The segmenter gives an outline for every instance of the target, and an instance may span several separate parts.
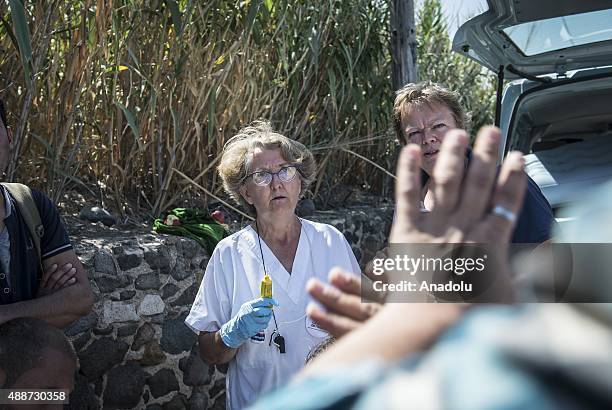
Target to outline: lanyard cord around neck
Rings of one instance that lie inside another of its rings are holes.
[[[265,262],[262,249],[261,240],[261,239],[258,226],[257,217],[255,220],[257,236],[258,240],[259,248],[261,256],[264,271],[264,275],[267,275],[267,271],[266,269]],[[275,316],[273,308],[272,310],[272,314],[275,326],[275,331],[278,331],[278,325]]]
[[[264,269],[264,274],[267,273],[264,260],[258,226],[257,219],[255,219],[257,238],[258,236],[258,241],[262,262]],[[313,270],[315,266],[312,254],[312,244],[309,236],[304,229],[304,234],[308,243],[310,262]],[[281,324],[291,324],[303,319],[307,315],[305,314],[297,319],[286,322],[281,322]],[[276,330],[278,330],[278,327],[275,316],[273,310],[273,317],[275,325]],[[301,228],[303,226],[300,218],[297,219],[300,221]],[[300,228],[301,232],[303,230]]]

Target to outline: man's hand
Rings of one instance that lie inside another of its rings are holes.
[[[361,292],[363,280],[369,280],[365,276],[360,277],[337,268],[330,270],[329,277],[330,286],[316,279],[311,279],[307,284],[307,290],[313,298],[323,305],[326,310],[322,310],[314,303],[309,303],[307,313],[318,325],[336,338],[338,338],[360,326],[364,322],[373,316],[381,309],[382,305],[376,302],[363,302]]]
[[[66,263],[60,267],[56,264],[51,265],[44,273],[41,282],[37,296],[38,297],[44,296],[54,292],[62,288],[72,285],[76,283],[76,277],[75,277],[77,270],[71,263]]]
[[[396,217],[391,232],[390,243],[405,244],[437,244],[469,242],[497,244],[502,252],[507,250],[514,221],[510,218],[491,212],[492,206],[500,205],[508,211],[515,214],[519,212],[524,194],[526,182],[523,166],[524,162],[520,153],[511,153],[506,159],[496,180],[496,164],[500,138],[499,129],[487,127],[479,132],[473,153],[473,158],[464,180],[464,161],[468,138],[465,132],[457,130],[448,132],[441,146],[433,173],[434,205],[431,213],[423,214],[420,210],[420,170],[421,152],[419,147],[413,144],[403,148],[398,163],[396,187]],[[368,358],[376,357],[391,362],[427,347],[461,316],[465,305],[444,303],[387,303],[377,314],[354,331],[349,333],[305,368],[301,376],[319,373]],[[495,268],[505,271],[510,271],[508,258],[498,258]]]
[[[473,158],[465,176],[465,152],[468,142],[468,135],[462,130],[449,131],[444,140],[432,176],[433,205],[429,213],[421,213],[419,204],[421,197],[420,172],[421,152],[417,145],[408,145],[403,151],[398,163],[396,220],[391,231],[390,242],[393,253],[400,255],[407,249],[406,244],[426,244],[421,248],[417,245],[408,250],[415,255],[423,253],[434,258],[453,253],[454,259],[475,257],[470,252],[478,251],[476,247],[456,246],[451,244],[483,244],[486,248],[486,268],[482,277],[475,277],[477,292],[468,296],[470,301],[508,301],[512,299],[511,272],[508,260],[508,246],[516,219],[522,205],[527,180],[523,169],[524,161],[520,153],[509,153],[496,179],[500,134],[496,127],[484,127],[478,134],[473,153]],[[391,283],[406,277],[404,272],[390,272]],[[425,270],[421,274],[424,280],[433,280],[432,273]],[[454,294],[445,294],[452,298]]]
[[[496,180],[496,171],[501,133],[496,127],[483,127],[478,134],[473,153],[473,158],[464,180],[464,169],[465,153],[468,142],[468,136],[463,130],[453,130],[448,132],[444,140],[432,175],[434,203],[430,213],[420,213],[421,186],[420,177],[421,149],[416,145],[412,144],[405,147],[399,158],[396,187],[396,220],[390,233],[390,243],[490,243],[509,244],[514,222],[491,212],[492,206],[499,205],[517,215],[522,205],[526,183],[525,175],[523,171],[524,161],[521,154],[517,152],[510,153],[506,159]]]

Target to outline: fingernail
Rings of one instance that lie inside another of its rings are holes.
[[[337,270],[333,272],[333,273],[336,279],[337,280],[345,284],[348,282],[348,275],[344,272],[340,270]]]
[[[406,150],[409,159],[413,160],[417,160],[421,154],[419,145],[414,144],[411,144],[407,145]]]
[[[307,306],[306,313],[309,315],[320,313],[319,314],[325,313],[319,308],[319,306],[312,302],[310,302]]]
[[[307,287],[308,291],[322,291],[322,284],[317,280],[313,278],[314,279],[310,279],[307,283]]]
[[[456,141],[461,144],[467,144],[468,142],[468,137],[466,133],[464,132],[460,132],[454,135],[456,135]]]

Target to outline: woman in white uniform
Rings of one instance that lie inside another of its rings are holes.
[[[306,306],[311,300],[305,289],[306,282],[313,277],[326,282],[329,270],[336,266],[350,272],[361,272],[351,248],[342,234],[332,226],[298,218],[295,214],[296,203],[315,177],[315,162],[313,156],[303,144],[274,132],[268,123],[259,122],[243,129],[225,145],[218,169],[226,191],[256,219],[250,225],[221,241],[214,250],[198,293],[185,323],[199,335],[200,356],[207,362],[213,364],[229,363],[227,378],[227,409],[241,409],[252,403],[261,394],[286,383],[304,365],[308,352],[327,337],[327,333],[318,328],[306,315]],[[260,288],[265,269],[273,282],[273,298],[261,298]]]

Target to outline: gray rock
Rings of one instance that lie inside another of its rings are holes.
[[[143,252],[139,249],[130,249],[117,256],[117,261],[121,270],[125,271],[134,268],[138,266],[142,263],[143,257]]]
[[[122,361],[128,349],[127,343],[115,340],[109,337],[103,337],[91,343],[88,348],[79,355],[81,373],[85,375],[90,382],[99,378],[111,368]]]
[[[87,220],[94,223],[101,222],[106,226],[110,226],[115,225],[117,221],[116,217],[104,209],[97,206],[92,207],[86,207],[82,208],[79,214],[79,218],[83,220]]]
[[[207,263],[208,259],[209,258],[205,255],[198,255],[190,260],[189,265],[191,270],[195,269],[199,269],[203,262]]]
[[[159,246],[154,249],[150,248],[144,249],[144,257],[146,261],[152,269],[156,269],[163,273],[167,273],[170,271],[172,263],[171,256],[166,246]]]
[[[124,254],[125,252],[123,243],[119,243],[114,245],[111,247],[112,254],[117,256],[118,255]]]
[[[137,321],[140,319],[136,312],[135,307],[131,304],[125,304],[124,302],[120,302],[106,301],[103,306],[103,310],[102,321],[106,324],[126,322],[133,321]]]
[[[107,376],[107,382],[103,397],[104,403],[104,408],[117,409],[135,408],[140,402],[145,383],[146,375],[140,366],[135,362],[129,362],[126,364],[115,368],[110,371]]]
[[[117,333],[117,337],[126,337],[135,334],[138,328],[138,323],[132,323],[118,328]]]
[[[180,238],[176,245],[177,251],[179,255],[188,260],[194,257],[201,248],[199,244],[195,241],[191,239],[187,238]]]
[[[103,388],[104,386],[103,381],[104,381],[102,377],[101,377],[97,379],[94,384],[94,391],[96,395],[96,396],[101,397],[103,392]]]
[[[225,391],[226,385],[226,379],[224,378],[220,378],[215,381],[214,385],[210,388],[209,393],[209,394],[211,398],[215,398],[218,394]]]
[[[100,409],[100,405],[94,391],[93,387],[88,383],[87,378],[77,373],[75,383],[75,387],[69,397],[69,404],[64,406],[64,410],[95,410]]]
[[[101,293],[108,293],[112,292],[118,288],[122,286],[122,281],[116,277],[111,277],[101,276],[94,279]]]
[[[166,317],[166,313],[163,313],[161,314],[150,316],[150,319],[151,323],[159,325],[162,325],[165,321]]]
[[[140,360],[140,363],[144,366],[155,366],[164,363],[166,360],[166,356],[161,349],[160,345],[155,341],[151,341],[145,345],[143,356]]]
[[[117,271],[114,260],[113,256],[107,251],[103,249],[99,249],[95,254],[94,259],[94,268],[96,272],[98,272],[112,275],[116,275]]]
[[[183,306],[192,305],[199,289],[199,284],[195,283],[185,290],[175,301],[171,302],[171,306]]]
[[[159,404],[155,403],[155,404],[148,405],[146,408],[146,410],[163,410],[163,407]]]
[[[140,304],[138,308],[138,314],[142,316],[150,316],[158,314],[163,313],[165,308],[165,304],[159,295],[153,295],[147,294],[143,299]]]
[[[121,282],[121,287],[127,287],[133,283],[134,281],[133,277],[127,274],[121,274],[119,277],[119,278]]]
[[[95,328],[93,329],[93,333],[96,335],[109,335],[113,332],[114,328],[112,325],[107,325],[109,326],[99,328]]]
[[[226,408],[226,395],[220,395],[215,401],[212,407],[209,408],[212,410],[225,410]]]
[[[301,217],[308,217],[313,215],[315,211],[315,206],[314,202],[310,199],[304,198],[298,202],[298,204],[296,208],[296,214]]]
[[[93,269],[95,267],[95,263],[94,262],[95,256],[94,252],[83,254],[77,250],[79,249],[75,247],[75,252],[79,258],[85,270]]]
[[[161,295],[163,299],[167,299],[171,297],[177,293],[180,289],[179,287],[172,283],[167,283],[161,290]]]
[[[93,311],[74,322],[64,329],[64,333],[68,336],[73,336],[81,333],[93,328],[97,323],[98,319],[98,315]]]
[[[197,338],[196,334],[185,325],[184,321],[187,315],[184,314],[175,319],[168,319],[164,322],[162,330],[162,336],[160,341],[162,350],[165,352],[172,354],[177,354],[191,349]]]
[[[381,244],[375,237],[371,235],[367,235],[363,240],[362,243],[362,247],[367,250],[373,253],[375,253],[382,248]]]
[[[163,404],[163,410],[182,410],[186,409],[187,405],[187,400],[186,396],[182,394],[178,394],[171,400]]]
[[[198,286],[200,285],[204,276],[205,272],[205,271],[201,269],[198,269],[194,271],[194,276],[195,278],[194,283],[198,284]]]
[[[75,339],[71,339],[72,344],[74,348],[77,353],[81,351],[85,346],[91,338],[92,332],[91,330],[88,330],[76,338]]]
[[[137,277],[135,283],[135,288],[140,290],[144,290],[159,289],[161,286],[159,275],[155,273],[148,273],[146,274],[142,274]]]
[[[226,375],[229,367],[229,364],[227,363],[224,364],[221,364],[215,365],[215,369],[219,371],[221,373],[225,375],[225,373]]]
[[[208,409],[208,397],[205,392],[201,391],[194,391],[191,396],[189,400],[188,407],[189,410],[193,410]]]
[[[200,358],[198,354],[193,354],[193,353],[186,357],[179,360],[179,367],[183,372],[183,383],[188,386],[200,386],[208,384],[211,379],[211,368]]]
[[[154,339],[155,335],[155,330],[153,326],[148,323],[144,323],[137,331],[132,344],[131,349],[135,351],[139,350],[147,343]]]
[[[185,266],[182,262],[178,262],[175,266],[170,273],[171,276],[178,282],[179,282],[191,276],[192,276],[192,272],[188,269]]]
[[[156,398],[163,396],[173,391],[179,391],[179,384],[177,379],[174,373],[171,369],[161,369],[156,373],[152,376],[147,379],[147,383],[149,386],[150,391],[153,397]]]
[[[121,291],[119,295],[120,300],[127,300],[131,299],[136,295],[136,291],[132,290],[124,290],[126,291]]]

